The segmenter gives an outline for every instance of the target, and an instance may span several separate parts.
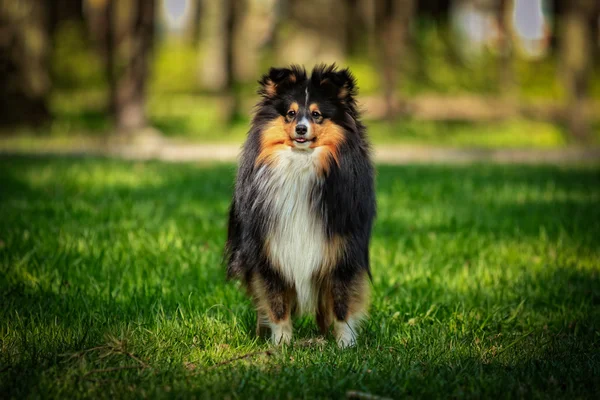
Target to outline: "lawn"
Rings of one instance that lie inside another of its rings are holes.
[[[343,397],[351,390],[393,398],[420,397],[593,398],[600,392],[600,175],[599,167],[449,166],[378,166],[377,188],[379,212],[371,248],[374,295],[370,318],[356,348],[339,350],[330,337],[319,338],[314,322],[308,318],[295,321],[295,340],[291,346],[276,350],[253,335],[255,318],[249,302],[236,284],[225,281],[221,259],[226,226],[226,216],[235,168],[231,165],[140,163],[101,159],[4,157],[0,159],[0,388],[3,398],[45,397],[54,398],[101,397],[296,398]]]

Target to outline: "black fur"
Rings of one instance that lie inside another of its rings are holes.
[[[326,237],[342,236],[347,240],[344,253],[331,276],[336,318],[343,319],[347,311],[344,300],[335,301],[336,297],[345,297],[354,278],[360,271],[366,271],[370,277],[369,256],[369,245],[372,226],[376,211],[374,188],[374,170],[370,158],[370,149],[366,137],[366,129],[361,122],[355,99],[356,81],[347,69],[339,70],[332,66],[320,65],[314,68],[309,78],[303,68],[296,66],[280,69],[273,68],[259,81],[261,100],[257,105],[251,128],[243,148],[230,210],[226,250],[228,278],[240,278],[247,283],[254,274],[259,274],[274,292],[280,292],[286,283],[270,263],[264,251],[264,242],[274,218],[264,206],[264,195],[254,180],[261,165],[256,166],[256,160],[260,152],[261,133],[265,126],[274,119],[285,115],[291,102],[303,102],[306,88],[310,91],[311,101],[317,102],[324,117],[343,128],[344,138],[338,149],[339,164],[332,162],[329,171],[324,178],[311,189],[311,208],[322,219]]]

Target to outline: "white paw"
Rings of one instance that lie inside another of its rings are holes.
[[[339,348],[346,348],[355,346],[357,342],[357,324],[356,320],[350,319],[348,321],[344,321],[340,322],[336,321],[334,327],[334,332],[337,343]]]
[[[337,338],[337,343],[339,348],[343,349],[356,346],[357,341],[356,343],[356,336],[354,335],[349,336],[351,337],[341,337]]]
[[[291,341],[292,337],[291,327],[273,324],[271,327],[271,342],[275,345],[289,345]]]

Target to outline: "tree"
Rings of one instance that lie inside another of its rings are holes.
[[[396,95],[401,77],[400,62],[405,56],[408,39],[410,22],[412,20],[415,7],[414,0],[378,0],[376,9],[377,31],[378,40],[380,47],[379,56],[382,67],[382,78],[386,109],[386,114],[387,118],[393,118],[397,110],[397,100]]]
[[[145,112],[146,84],[149,72],[149,62],[154,40],[155,16],[155,0],[98,0],[91,3],[90,18],[90,26],[94,35],[101,46],[105,61],[106,74],[110,89],[109,111],[114,118],[117,131],[135,131],[148,126]]]
[[[52,35],[53,35],[60,23],[66,21],[74,21],[83,22],[84,18],[84,13],[83,0],[54,0],[48,2],[49,12],[49,29]]]
[[[244,0],[224,0],[212,2],[206,2],[204,10],[203,29],[205,35],[202,63],[201,79],[204,89],[223,95],[225,102],[223,119],[229,123],[240,114],[240,102],[237,85],[238,81],[236,68],[239,54],[236,47],[240,17],[246,4]]]
[[[511,16],[513,9],[513,0],[498,0],[496,7],[496,12],[499,35],[499,44],[498,48],[499,56],[499,63],[498,67],[499,75],[498,79],[501,92],[504,96],[511,97],[514,93],[514,88],[513,57],[512,58],[513,50]]]
[[[309,68],[314,64],[321,62],[329,63],[334,62],[344,62],[347,48],[347,42],[348,0],[286,0],[285,21],[278,35],[278,59],[281,64],[299,63],[304,64]]]
[[[44,0],[26,0],[20,1],[0,0],[0,25],[2,32],[0,36],[0,123],[8,125],[19,124],[38,125],[48,120],[50,116],[47,103],[50,89],[50,83],[48,63],[49,51],[49,12],[48,3]]]
[[[196,48],[199,46],[201,37],[201,27],[202,15],[204,11],[203,8],[202,0],[194,0],[190,2],[191,6],[191,12],[189,32],[188,34],[190,43]]]
[[[585,107],[587,103],[592,47],[592,31],[591,26],[593,22],[592,18],[595,14],[595,0],[565,0],[561,42],[563,79],[567,95],[567,102],[566,117],[569,130],[574,137],[580,140],[587,140],[589,132],[589,124],[586,117]]]
[[[236,86],[236,51],[235,46],[236,30],[241,12],[240,8],[244,5],[240,0],[223,0],[224,13],[225,21],[224,27],[225,45],[225,62],[226,72],[225,89],[229,96],[228,112],[226,118],[228,122],[236,120],[240,113],[240,101],[237,87]]]

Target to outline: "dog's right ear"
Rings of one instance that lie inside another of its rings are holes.
[[[292,66],[289,68],[270,68],[269,73],[263,76],[261,80],[259,80],[260,87],[258,91],[258,94],[266,98],[272,98],[283,91],[290,86],[306,79],[306,73],[304,69],[298,66]]]

